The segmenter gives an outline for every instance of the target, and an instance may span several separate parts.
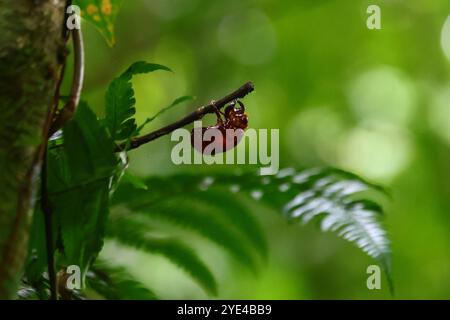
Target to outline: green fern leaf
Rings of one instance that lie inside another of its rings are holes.
[[[123,217],[116,219],[111,219],[108,227],[107,236],[113,238],[126,245],[155,254],[161,254],[190,274],[209,294],[217,295],[217,285],[213,275],[208,268],[191,248],[183,243],[175,239],[166,237],[153,237],[148,234],[149,229],[148,226],[137,220],[132,217]]]
[[[208,207],[211,214],[219,215],[222,218],[229,224],[234,227],[251,243],[261,256],[265,259],[267,258],[267,243],[265,235],[260,226],[258,221],[237,195],[227,192],[220,188],[209,190],[207,197],[205,198],[203,192],[190,194],[190,199]]]
[[[129,204],[126,208],[135,214],[149,217],[153,219],[165,221],[193,231],[223,248],[244,265],[250,268],[252,271],[257,272],[258,268],[258,258],[251,243],[235,226],[218,215],[212,213],[209,207],[200,202],[194,202],[184,197],[173,197],[167,200],[162,200],[157,202],[149,201],[145,197],[138,201]]]
[[[130,66],[123,74],[112,81],[108,88],[106,94],[105,123],[110,133],[113,140],[124,140],[130,137],[136,132],[137,128],[134,117],[136,111],[134,106],[136,102],[134,96],[134,90],[131,82],[133,75],[150,73],[158,70],[171,71],[169,68],[161,65],[148,63],[143,61],[139,61]]]
[[[59,148],[49,151],[48,156],[48,189],[50,201],[55,218],[53,232],[59,231],[58,249],[64,259],[65,264],[80,266],[84,274],[103,246],[103,231],[107,220],[109,209],[109,184],[117,166],[117,160],[115,155],[113,142],[109,138],[106,131],[99,123],[95,114],[86,104],[80,103],[75,118],[63,128],[64,138],[64,145]],[[41,241],[31,245],[36,251],[38,261],[44,261],[46,254]],[[38,210],[37,214],[41,214]]]
[[[97,260],[86,276],[88,286],[108,300],[153,300],[157,299],[154,292],[141,283],[134,279],[124,268],[110,265],[105,261],[101,261]]]
[[[288,220],[305,224],[313,220],[319,219],[322,231],[333,231],[340,237],[353,243],[378,262],[385,271],[387,275],[389,283],[392,289],[390,244],[386,233],[381,225],[382,209],[378,204],[364,197],[364,193],[371,192],[385,193],[384,189],[376,185],[372,184],[353,174],[335,168],[315,168],[317,169],[301,170],[288,169],[282,170],[275,176],[262,176],[254,172],[239,174],[196,175],[184,174],[168,177],[156,177],[146,180],[149,192],[118,193],[114,203],[126,203],[131,204],[130,209],[139,209],[139,201],[145,201],[157,207],[159,202],[180,193],[185,198],[200,198],[204,201],[217,202],[217,197],[209,198],[212,193],[226,188],[230,194],[237,193],[245,194],[255,201],[259,201],[282,212]],[[178,219],[190,220],[192,216],[192,210],[186,211],[183,206],[179,206],[176,213],[170,213]]]
[[[183,96],[174,100],[170,105],[165,107],[160,110],[153,116],[149,118],[138,128],[137,132],[140,133],[145,126],[157,118],[162,114],[171,109],[187,101],[191,101],[195,98],[191,96]]]

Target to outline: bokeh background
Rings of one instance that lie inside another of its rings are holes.
[[[125,0],[117,22],[117,45],[110,49],[92,25],[84,25],[87,65],[85,98],[100,115],[104,107],[104,94],[109,82],[137,59],[168,65],[175,73],[158,73],[135,77],[138,119],[144,120],[181,95],[195,95],[198,100],[168,112],[151,124],[148,131],[175,120],[197,106],[224,95],[251,79],[257,90],[245,99],[252,128],[280,128],[280,161],[282,167],[303,167],[330,165],[349,170],[389,188],[393,198],[385,203],[386,214],[385,225],[393,243],[393,272],[397,299],[450,299],[450,3],[446,0],[391,0],[387,1],[323,0],[235,0],[219,1],[197,0]],[[231,260],[215,246],[202,242],[197,242],[197,247],[216,275],[219,285],[219,299],[314,299],[391,298],[385,282],[381,291],[366,289],[366,267],[374,262],[357,248],[332,234],[323,234],[314,226],[301,227],[289,225],[274,212],[255,206],[253,210],[267,233],[270,249],[268,262],[256,276]],[[161,298],[207,298],[204,292],[184,273],[161,257],[140,253],[107,242],[103,255],[129,268],[138,279],[152,287]],[[131,171],[139,176],[166,175],[184,170],[200,170],[186,166],[176,167],[170,160],[171,142],[168,136],[131,153]],[[366,9],[371,4],[381,5],[382,30],[368,30]]]

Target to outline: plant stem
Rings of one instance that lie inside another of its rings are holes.
[[[72,85],[69,100],[65,105],[58,113],[50,129],[49,136],[53,135],[57,131],[61,128],[74,117],[80,98],[83,85],[84,77],[84,47],[82,34],[81,29],[75,29],[71,31],[73,41],[74,57],[74,72],[72,81]]]
[[[168,134],[191,123],[204,117],[206,114],[213,113],[218,109],[222,108],[227,104],[237,99],[243,98],[254,90],[254,86],[252,82],[248,82],[233,92],[222,98],[216,101],[213,101],[207,105],[198,108],[193,112],[181,119],[158,130],[142,136],[134,138],[127,144],[126,142],[119,145],[116,149],[117,153],[124,150],[130,150],[138,148],[142,145]]]
[[[53,215],[48,193],[48,187],[47,172],[48,168],[47,163],[47,151],[44,152],[43,161],[41,175],[41,208],[43,212],[44,216],[45,229],[46,241],[47,261],[49,281],[50,285],[50,300],[57,300],[57,284],[55,266],[54,256],[53,235]]]

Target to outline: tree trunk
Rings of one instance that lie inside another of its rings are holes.
[[[14,298],[18,283],[22,274],[23,266],[27,251],[28,236],[41,161],[46,122],[52,104],[60,67],[58,54],[63,47],[63,27],[65,0],[0,0],[0,299]]]

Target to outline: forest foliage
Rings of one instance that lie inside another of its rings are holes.
[[[93,292],[107,299],[157,299],[154,291],[135,280],[128,271],[97,258],[106,240],[114,240],[127,247],[164,256],[181,268],[211,296],[217,295],[219,289],[214,273],[187,240],[161,227],[160,221],[189,230],[222,248],[225,253],[255,273],[264,265],[268,255],[267,237],[258,222],[257,213],[250,211],[247,203],[252,201],[276,210],[293,224],[303,225],[314,221],[324,233],[330,231],[354,244],[371,257],[385,270],[392,288],[391,271],[390,244],[382,223],[383,210],[372,195],[387,195],[384,189],[354,174],[335,168],[284,168],[275,176],[262,176],[255,170],[222,173],[214,175],[182,173],[170,176],[155,176],[142,179],[127,172],[128,164],[127,149],[117,153],[117,146],[135,137],[162,113],[190,100],[190,95],[174,99],[173,103],[142,123],[136,121],[136,103],[132,79],[136,76],[157,76],[158,72],[172,71],[167,66],[140,61],[133,64],[120,75],[111,81],[105,94],[103,118],[99,118],[85,100],[80,103],[75,118],[51,139],[47,152],[48,194],[53,213],[52,233],[56,270],[60,271],[71,265],[81,266],[83,289],[71,291],[69,296],[73,299],[91,297]],[[19,298],[48,298],[47,254],[43,211],[39,200],[36,207],[23,286],[19,292]],[[114,43],[114,20],[123,1],[78,0],[73,2],[82,8],[82,17],[97,27],[110,45]]]

